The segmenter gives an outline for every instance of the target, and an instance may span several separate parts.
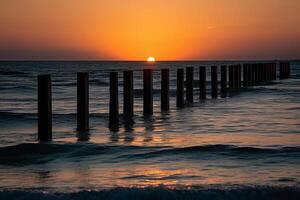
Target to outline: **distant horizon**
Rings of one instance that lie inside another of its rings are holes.
[[[102,59],[76,59],[72,60],[66,59],[60,59],[54,60],[56,59],[52,59],[46,60],[48,59],[40,60],[32,60],[28,59],[21,60],[15,59],[17,60],[0,60],[0,62],[148,62],[145,60],[128,60],[106,59],[100,60]],[[210,59],[206,60],[194,59],[187,59],[175,60],[177,59],[171,60],[158,60],[155,62],[233,62],[235,61],[244,62],[250,61],[248,62],[255,61],[287,61],[296,62],[300,61],[300,57],[299,59],[225,59],[227,60],[219,59]]]

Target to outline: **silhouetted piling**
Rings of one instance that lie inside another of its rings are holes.
[[[234,88],[234,67],[235,66],[231,65],[229,67],[229,87],[230,89]]]
[[[133,119],[134,113],[134,97],[133,78],[133,71],[124,71],[123,74],[123,116],[126,124],[127,123],[131,123]]]
[[[277,63],[274,63],[274,80],[277,80]]]
[[[227,96],[227,67],[226,65],[222,65],[221,68],[221,97],[223,98]]]
[[[177,99],[176,103],[177,107],[183,107],[184,105],[184,69],[177,69]]]
[[[117,131],[119,128],[119,114],[118,95],[118,73],[116,72],[110,72],[110,95],[109,114],[109,127],[111,131]]]
[[[77,73],[77,130],[80,131],[88,131],[89,129],[89,74],[84,72],[81,72]]]
[[[280,63],[279,68],[280,75],[279,73],[279,75],[280,79],[284,79],[284,66],[285,68],[284,63]]]
[[[218,94],[218,81],[217,70],[217,66],[212,66],[211,69],[211,88],[212,86],[211,91],[211,97],[213,98],[217,98]]]
[[[194,68],[192,67],[187,67],[186,70],[186,98],[187,102],[192,103],[193,103],[193,89],[194,73]]]
[[[248,77],[249,79],[248,70],[248,64],[243,64],[243,87],[248,87]]]
[[[162,69],[161,72],[161,110],[164,111],[168,111],[169,109],[169,69]]]
[[[153,70],[151,69],[144,69],[143,74],[143,81],[144,85],[143,96],[143,109],[144,115],[152,115],[153,113]]]
[[[262,64],[257,64],[257,68],[258,78],[258,84],[259,86],[262,81],[262,72],[263,74],[262,69],[263,69]]]
[[[280,79],[285,79],[290,77],[290,64],[287,62],[281,62],[280,65]]]
[[[290,62],[285,63],[287,64],[287,69],[286,76],[287,74],[286,78],[290,78]]]
[[[237,89],[239,88],[239,70],[238,65],[234,65],[234,80],[233,78],[234,82],[234,88]]]
[[[38,78],[38,140],[43,141],[48,141],[52,139],[52,101],[51,76],[49,75],[39,75]]]
[[[237,88],[241,88],[242,83],[241,79],[242,80],[241,78],[242,74],[241,75],[242,70],[241,69],[241,65],[239,65],[241,64],[237,65],[237,76],[238,74],[237,81],[238,79],[237,84]]]
[[[200,99],[206,99],[206,67],[202,67],[204,66],[200,67],[199,68],[199,95]]]

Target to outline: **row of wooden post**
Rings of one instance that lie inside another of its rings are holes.
[[[244,87],[248,87],[262,84],[276,79],[277,76],[276,63],[265,63],[261,64],[243,64],[243,82],[242,79],[242,65],[230,65],[229,67],[222,65],[220,69],[221,74],[220,87],[220,94],[223,98],[227,96],[228,90],[235,90]],[[38,139],[42,141],[47,141],[52,139],[52,102],[51,79],[51,75],[38,75]],[[83,132],[89,130],[89,74],[81,71],[77,74],[77,130]],[[194,99],[194,67],[186,67],[186,83],[184,80],[184,68],[177,69],[177,91],[176,106],[179,108],[187,104],[193,103]],[[123,87],[123,118],[125,123],[132,123],[134,114],[134,88],[133,71],[123,71],[124,82]],[[110,92],[109,115],[109,128],[113,131],[117,131],[119,127],[119,109],[118,72],[110,72]],[[145,69],[143,72],[143,112],[145,116],[153,114],[153,69]],[[161,69],[161,111],[168,111],[170,107],[169,101],[170,79],[169,74],[169,69]],[[207,82],[206,77],[206,67],[199,67],[199,99],[205,100],[207,96],[206,91]],[[211,66],[211,98],[217,98],[219,94],[218,87],[218,66]],[[280,79],[290,78],[290,63],[280,63]],[[184,92],[186,95],[186,101],[184,97]],[[186,91],[184,89],[185,85]]]

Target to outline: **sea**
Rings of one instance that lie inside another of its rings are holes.
[[[291,61],[291,75],[290,79],[278,80],[257,86],[231,91],[226,98],[210,99],[210,66],[239,63],[247,63],[247,61],[168,61],[151,64],[143,62],[105,61],[30,61],[7,62],[3,60],[0,64],[0,199],[79,199],[166,199],[170,200],[185,199],[256,199],[300,199],[300,62]],[[134,123],[129,127],[120,120],[119,131],[111,132],[108,127],[109,95],[109,71],[119,71],[119,106],[121,117],[123,110],[123,70],[134,70]],[[37,141],[37,78],[38,74],[51,74],[52,79],[53,133],[53,141],[41,143]],[[199,80],[199,66],[207,66],[207,100],[199,100],[199,89],[196,83],[194,90],[194,103],[181,108],[176,108],[176,68],[195,67],[194,80]],[[83,133],[76,131],[76,72],[89,72],[90,122],[90,131]],[[153,116],[143,116],[143,70],[151,67],[154,71],[153,79],[154,111]],[[170,68],[170,111],[164,113],[160,109],[160,72],[162,68]]]

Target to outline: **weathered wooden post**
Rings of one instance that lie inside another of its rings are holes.
[[[143,72],[143,81],[144,85],[143,96],[143,109],[144,115],[152,115],[153,113],[153,70],[151,69],[144,69]]]
[[[229,88],[232,89],[234,88],[234,67],[235,66],[231,65],[229,67]]]
[[[123,74],[123,115],[125,122],[126,123],[130,123],[133,121],[134,111],[134,97],[133,78],[133,71],[124,71]]]
[[[89,130],[89,74],[85,72],[80,72],[78,73],[77,74],[77,131],[83,132]]]
[[[52,101],[51,76],[49,75],[39,75],[38,78],[38,140],[43,141],[48,141],[52,139]]]
[[[241,88],[242,83],[241,79],[242,73],[241,75],[242,71],[241,68],[241,64],[239,64],[237,65],[238,75],[238,88]]]
[[[248,64],[243,64],[243,87],[248,87],[248,81],[249,75],[248,68]]]
[[[206,99],[206,68],[205,66],[201,66],[200,68],[199,66],[199,95],[200,99]]]
[[[235,89],[239,88],[239,70],[238,65],[234,65],[234,80],[233,78],[234,82],[234,87]]]
[[[218,79],[217,70],[217,66],[212,66],[211,69],[211,88],[212,86],[211,97],[213,98],[217,98],[218,94]]]
[[[221,68],[221,97],[224,98],[227,96],[227,67],[226,65],[222,65]]]
[[[258,73],[259,75],[258,70],[258,64],[254,64],[254,75],[255,73],[254,78],[254,85],[258,85],[258,81],[259,83],[258,79],[259,81],[258,77],[259,79]]]
[[[109,114],[109,127],[111,131],[118,131],[119,129],[119,114],[118,95],[118,72],[110,72],[110,95]]]
[[[249,86],[253,86],[254,84],[254,73],[253,64],[249,64]]]
[[[290,62],[287,62],[287,77],[285,78],[290,78]]]
[[[277,63],[273,63],[273,80],[276,80],[277,78]]]
[[[262,64],[259,63],[258,66],[258,85],[260,85],[262,81],[262,72],[263,74],[262,69],[263,69]]]
[[[193,103],[193,90],[194,74],[194,68],[192,67],[187,67],[186,70],[186,98],[187,102],[192,103]]]
[[[183,107],[184,105],[184,69],[180,68],[181,69],[177,69],[177,99],[176,103],[177,107]]]
[[[164,111],[168,111],[169,109],[169,69],[162,69],[161,72],[161,110]]]
[[[269,65],[270,64],[266,63],[264,65],[264,81],[268,82],[269,80]]]
[[[280,71],[280,79],[284,79],[285,77],[285,63],[281,62],[280,63],[280,67],[279,65]]]

